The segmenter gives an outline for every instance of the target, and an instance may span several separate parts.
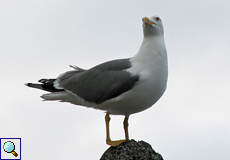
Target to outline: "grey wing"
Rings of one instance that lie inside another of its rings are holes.
[[[133,76],[128,72],[123,70],[124,68],[128,68],[129,66],[124,67],[118,66],[118,68],[117,69],[116,64],[118,64],[122,61],[117,60],[119,61],[113,61],[109,64],[113,64],[113,67],[108,67],[108,62],[95,67],[89,70],[75,74],[72,73],[74,72],[69,72],[65,73],[57,78],[56,85],[58,88],[63,89],[76,95],[82,98],[87,101],[96,103],[97,104],[101,103],[107,100],[115,97],[129,90],[138,82],[139,78],[139,76]],[[129,60],[121,60],[126,62]],[[104,69],[107,67],[107,70]],[[105,66],[104,68],[103,66],[104,64]]]

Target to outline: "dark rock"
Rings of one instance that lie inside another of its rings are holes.
[[[151,145],[143,141],[136,142],[135,140],[128,140],[115,147],[111,147],[106,150],[102,156],[100,160],[163,160],[163,158],[160,154],[156,152],[152,149]]]

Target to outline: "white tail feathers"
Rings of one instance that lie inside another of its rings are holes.
[[[45,94],[44,94],[40,97],[43,98],[45,100],[53,101],[56,100],[64,101],[68,101],[69,98],[72,98],[73,95],[65,91],[59,91],[61,92],[56,92]]]

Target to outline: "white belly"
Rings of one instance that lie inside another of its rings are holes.
[[[102,103],[98,109],[106,110],[112,114],[124,115],[128,115],[142,111],[150,107],[158,101],[163,94],[166,88],[167,78],[167,72],[166,68],[165,70],[159,68],[157,69],[155,68],[154,70],[150,69],[150,70],[144,73],[141,73],[140,82],[133,88],[129,91],[125,93],[124,93],[117,97]]]

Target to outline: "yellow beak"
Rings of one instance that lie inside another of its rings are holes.
[[[156,23],[155,23],[150,20],[148,19],[150,18],[144,17],[143,20],[145,23],[146,24],[152,25],[152,24],[156,25]]]

